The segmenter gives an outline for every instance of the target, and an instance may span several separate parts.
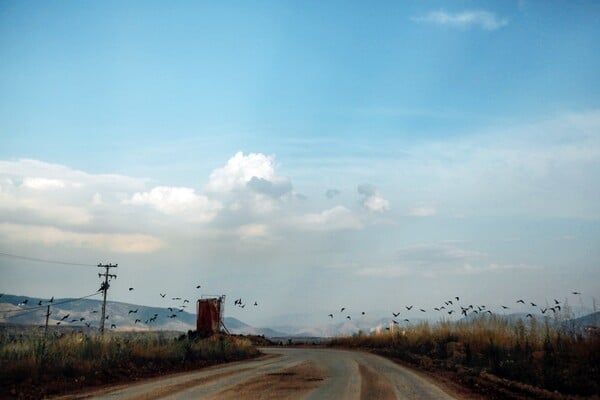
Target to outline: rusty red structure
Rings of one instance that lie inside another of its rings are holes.
[[[227,333],[227,330],[223,322],[224,307],[225,301],[225,297],[223,294],[222,296],[210,297],[198,299],[197,304],[197,332],[201,335],[209,335],[220,332],[221,326]]]

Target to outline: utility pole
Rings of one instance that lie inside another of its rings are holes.
[[[103,291],[103,301],[101,317],[100,330],[101,334],[104,335],[104,329],[106,306],[106,301],[108,288],[110,287],[109,282],[110,279],[116,279],[118,275],[109,273],[110,268],[117,268],[118,264],[98,264],[98,268],[105,268],[105,273],[98,273],[99,278],[104,277],[104,281],[101,284],[99,291]]]
[[[50,310],[50,305],[48,305],[47,308],[47,312],[45,316],[46,316],[45,327],[44,336],[46,339],[48,329],[49,317],[51,315]]]

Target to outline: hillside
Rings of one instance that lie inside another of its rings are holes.
[[[55,298],[50,304],[49,299],[4,294],[0,299],[0,323],[9,324],[40,326],[44,326],[48,304],[50,307],[49,326],[89,328],[98,328],[100,324],[102,300],[93,299]],[[186,332],[195,329],[196,319],[194,304],[187,303],[178,308],[170,307],[155,307],[119,302],[107,301],[105,328],[117,331],[142,331],[153,330]],[[268,328],[261,328],[253,327],[235,318],[225,316],[224,321],[226,327],[234,334],[242,334],[263,335],[269,337],[286,335]]]

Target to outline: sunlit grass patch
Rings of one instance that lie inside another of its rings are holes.
[[[512,321],[500,316],[481,316],[476,318],[452,322],[445,320],[434,323],[425,322],[410,326],[366,335],[362,334],[334,339],[331,345],[379,350],[396,357],[415,361],[415,355],[420,365],[427,368],[434,361],[445,368],[452,369],[459,367],[468,368],[476,372],[486,371],[495,375],[553,391],[569,394],[589,395],[600,394],[600,385],[597,378],[600,374],[600,335],[569,329],[556,321],[547,320],[540,322],[535,319]]]

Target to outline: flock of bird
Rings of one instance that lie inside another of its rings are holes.
[[[460,315],[467,318],[469,315],[486,314],[493,315],[499,312],[493,311],[487,305],[463,304],[459,304],[460,300],[460,296],[456,296],[451,299],[445,301],[440,305],[429,310],[424,308],[415,307],[414,305],[405,305],[406,312],[411,314],[406,316],[414,316],[415,311],[425,316],[429,312],[434,311],[439,314]],[[521,304],[526,307],[526,311],[530,311],[526,314],[526,318],[535,318],[537,309],[543,315],[547,315],[550,311],[554,314],[561,311],[563,302],[556,299],[552,299],[552,304],[543,307],[532,301],[527,302],[522,299],[517,299],[515,304]],[[339,314],[350,322],[352,318],[346,307],[341,307],[339,312],[327,314],[328,318],[332,320]],[[405,311],[393,312],[391,322],[395,325],[400,325],[400,322],[410,323],[410,318],[404,318],[400,321],[400,316]],[[512,308],[504,304],[499,306],[504,312]],[[582,295],[577,291],[573,291],[572,295]],[[366,315],[365,311],[361,311],[360,316]],[[522,307],[515,311],[524,312]]]
[[[162,317],[173,319],[177,318],[179,313],[182,313],[189,304],[191,300],[180,297],[171,297],[171,301],[176,301],[181,303],[164,308],[169,312]],[[154,323],[162,316],[156,313],[144,320],[138,317],[139,308],[129,309],[127,315],[131,317],[134,325],[143,323],[149,325]],[[60,318],[54,324],[59,325],[66,323],[79,323],[83,322],[87,327],[91,327],[91,322],[87,321],[85,317],[74,318],[68,319],[72,316],[70,312],[58,317]],[[233,303],[233,305],[242,309],[246,307],[246,302],[241,298],[237,298]],[[36,306],[52,305],[54,301],[54,295],[52,298],[46,301],[40,299]],[[29,299],[24,299],[17,305],[26,307],[29,303]],[[162,299],[167,299],[167,293],[158,293]],[[110,324],[110,329],[116,329],[118,326],[114,322]],[[134,287],[128,287],[128,292],[136,291]],[[99,291],[105,290],[105,284],[103,282]],[[91,314],[97,314],[99,310],[92,310]],[[252,306],[257,307],[258,302],[254,301]],[[111,315],[106,315],[105,320],[109,320]],[[194,288],[200,289],[201,285],[197,284]],[[0,297],[4,296],[0,292]]]
[[[443,315],[461,315],[465,317],[475,314],[487,314],[492,315],[498,313],[486,305],[466,304],[460,304],[460,297],[456,296],[445,301],[440,305],[429,310],[425,308],[416,307],[412,304],[403,306],[410,315],[414,316],[415,311],[423,315],[433,311]],[[522,305],[517,311],[524,312],[523,307],[528,311],[525,318],[535,318],[538,310],[541,315],[547,315],[550,311],[554,314],[562,310],[562,302],[556,299],[544,306],[540,306],[536,302],[517,299],[514,304]],[[170,318],[177,318],[179,313],[183,312],[191,300],[171,296],[171,301],[182,301],[179,305],[164,308],[170,312],[163,317]],[[71,313],[67,313],[56,322],[56,326],[62,323],[77,323],[84,322],[88,328],[92,324],[83,317],[69,319]],[[339,312],[327,314],[332,320],[339,314],[349,321],[353,319],[346,307],[341,307]],[[400,321],[410,323],[410,318],[399,319],[404,311],[393,311],[391,321],[395,325],[400,325]],[[139,308],[128,310],[129,317],[133,314],[133,324],[142,323],[142,319],[137,317]],[[144,320],[144,324],[149,325],[157,321],[159,314],[155,313],[150,317]],[[246,302],[239,298],[234,300],[233,305],[242,309],[246,307]],[[54,301],[54,296],[47,301],[39,300],[36,306],[52,305]],[[504,312],[512,308],[506,305],[500,305],[500,309]],[[25,299],[17,305],[22,306],[28,305],[29,299]],[[160,297],[165,299],[168,294],[160,292]],[[114,322],[110,324],[111,329],[118,328]],[[359,316],[365,316],[367,312],[361,311]],[[259,302],[254,301],[252,306],[257,307]],[[573,291],[573,295],[582,295],[577,291]],[[128,291],[135,291],[134,287],[129,287]],[[96,314],[99,310],[92,310],[92,314]],[[106,315],[104,319],[109,320],[110,315]],[[197,285],[195,289],[200,289],[202,285]]]

